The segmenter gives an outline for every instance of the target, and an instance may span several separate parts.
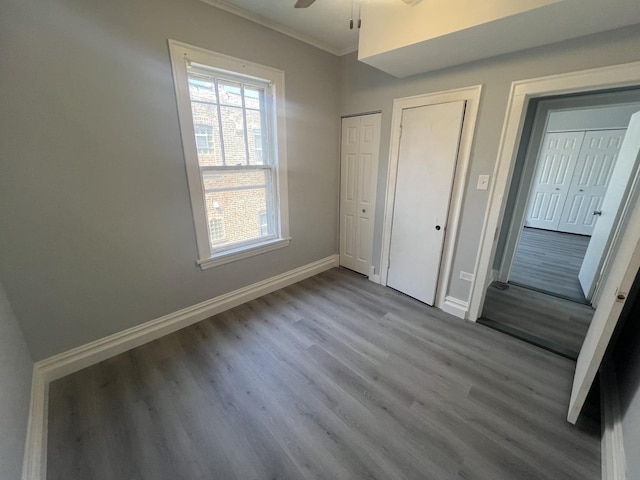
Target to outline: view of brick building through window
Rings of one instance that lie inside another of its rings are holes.
[[[272,182],[274,177],[274,169],[264,167],[271,163],[263,148],[267,143],[265,136],[265,88],[196,73],[189,73],[189,85],[197,154],[203,181],[209,238],[212,250],[230,248],[237,244],[243,244],[260,238],[273,236],[275,220]]]

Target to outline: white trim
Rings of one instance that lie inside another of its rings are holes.
[[[332,255],[325,258],[211,299],[78,347],[35,363],[32,384],[32,392],[26,444],[25,449],[22,480],[44,480],[46,476],[47,420],[48,386],[50,382],[159,338],[227,310],[335,267],[339,266],[339,255]]]
[[[492,269],[487,282],[487,286],[491,285],[494,282],[498,280],[499,280],[499,270],[495,269]]]
[[[493,178],[483,224],[475,269],[476,275],[471,288],[469,319],[475,321],[480,316],[485,298],[488,275],[494,259],[499,229],[503,218],[507,194],[520,141],[527,108],[531,99],[566,94],[604,90],[612,88],[640,85],[640,62],[630,63],[513,82],[511,87],[497,159],[494,169]]]
[[[252,249],[256,249],[256,254],[264,253],[275,248],[265,249],[259,241],[244,247],[242,252],[236,250],[237,256],[231,256],[225,252],[221,253],[212,250],[210,245],[201,170],[198,160],[188,83],[187,66],[192,62],[244,77],[260,79],[271,86],[266,91],[268,99],[266,115],[270,117],[268,123],[272,163],[275,169],[275,196],[274,200],[279,216],[277,223],[277,240],[286,240],[290,237],[289,228],[287,165],[285,97],[285,73],[281,70],[236,58],[169,39],[168,41],[173,75],[182,143],[191,203],[198,254],[197,262],[204,269],[249,256]],[[279,247],[287,246],[283,242]]]
[[[375,274],[375,266],[371,265],[370,264],[369,271],[369,277],[368,275],[369,280],[377,284],[381,284],[380,275]]]
[[[351,45],[344,48],[339,48],[328,44],[318,39],[308,35],[303,34],[264,17],[231,4],[223,0],[200,0],[205,3],[243,18],[308,44],[337,56],[342,56],[354,52],[358,50],[358,45]]]
[[[468,304],[467,302],[451,296],[446,296],[443,302],[438,307],[445,312],[453,315],[459,318],[465,320],[468,308]]]
[[[213,257],[203,260],[196,261],[203,271],[204,270],[228,263],[238,260],[250,257],[271,251],[285,247],[290,244],[291,238],[282,238],[273,240],[259,244],[255,244],[248,247],[243,247],[239,249],[230,250],[219,253]]]
[[[462,130],[461,134],[449,213],[442,255],[441,267],[439,275],[435,307],[443,308],[446,302],[448,286],[452,275],[452,270],[460,224],[464,193],[467,183],[467,175],[482,88],[482,84],[446,91],[394,99],[391,132],[391,141],[387,177],[387,187],[384,213],[380,269],[381,285],[387,285],[392,224],[399,151],[400,147],[400,127],[403,109],[459,101],[466,101]]]
[[[49,382],[45,380],[36,363],[33,368],[31,396],[27,430],[23,460],[22,480],[46,480],[47,435],[48,415],[48,400]]]
[[[621,414],[617,380],[613,363],[610,359],[604,361],[600,371],[601,391],[602,429],[601,449],[602,469],[602,480],[626,480],[627,476],[626,467],[626,459],[622,428],[622,414]]]

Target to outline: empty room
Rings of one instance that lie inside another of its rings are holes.
[[[522,479],[640,480],[640,325],[640,9],[636,0],[220,0],[0,0],[0,450],[0,480]]]

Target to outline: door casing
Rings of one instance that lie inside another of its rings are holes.
[[[528,106],[532,99],[575,93],[596,92],[619,88],[640,86],[640,62],[630,63],[512,82],[498,155],[494,170],[494,181],[490,187],[489,196],[476,264],[476,275],[472,286],[469,310],[469,320],[476,321],[481,313],[496,251],[499,228],[503,219],[506,202],[506,195],[511,179]],[[605,280],[602,296],[580,354],[586,367],[575,378],[567,420],[575,424],[617,322],[616,312],[620,311],[626,301],[624,290],[632,284],[630,269],[635,268],[636,273],[640,262],[640,251],[636,237],[640,237],[640,232],[635,225],[632,231],[630,227],[620,239],[621,248],[612,255],[613,270],[620,272],[621,281],[617,286],[609,279]],[[639,216],[640,204],[636,203],[632,216]],[[619,291],[623,298],[612,298]],[[585,350],[588,341],[592,346]],[[597,321],[601,317],[604,325]]]
[[[440,272],[438,277],[435,306],[460,318],[466,318],[468,303],[464,300],[454,298],[448,295],[448,287],[452,274],[452,267],[459,230],[463,197],[467,184],[467,176],[472,144],[477,118],[482,86],[478,85],[458,89],[395,99],[393,103],[391,138],[387,176],[387,188],[385,202],[380,265],[380,284],[387,285],[393,214],[400,145],[402,113],[404,109],[458,101],[467,101],[459,147],[458,156],[445,235]]]

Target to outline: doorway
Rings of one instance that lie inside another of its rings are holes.
[[[623,194],[630,175],[629,167],[618,163],[618,157],[631,116],[640,110],[640,91],[631,90],[604,94],[574,95],[531,102],[515,166],[494,265],[497,269],[496,280],[489,285],[480,322],[567,357],[577,358],[598,301],[598,288],[603,278],[604,266],[611,244],[610,239],[617,226],[617,217],[627,200]],[[610,220],[602,219],[603,202],[608,202],[606,215]]]

